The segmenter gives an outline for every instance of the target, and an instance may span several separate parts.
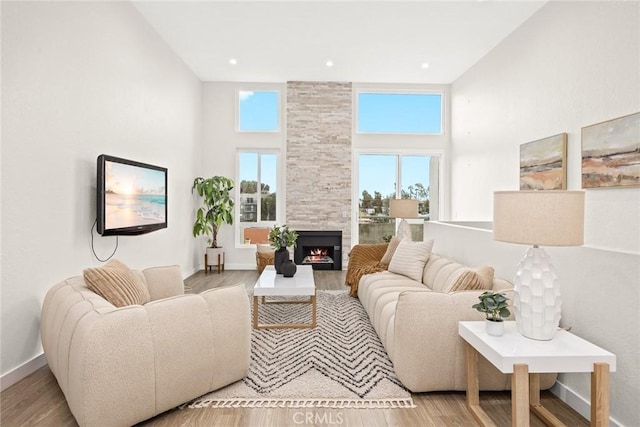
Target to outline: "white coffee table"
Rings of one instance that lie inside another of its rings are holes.
[[[484,357],[503,373],[512,374],[512,426],[529,427],[529,408],[548,426],[561,426],[565,425],[540,404],[539,373],[558,373],[591,372],[591,426],[604,426],[609,424],[609,371],[616,371],[616,356],[597,346],[564,330],[557,331],[553,339],[548,341],[540,341],[527,338],[519,333],[514,321],[505,321],[505,334],[497,338],[486,333],[484,321],[464,321],[459,323],[458,333],[466,341],[467,391],[467,405],[478,422],[485,427],[495,425],[480,406],[477,365],[478,353]]]
[[[293,277],[289,278],[276,274],[275,269],[273,265],[269,265],[264,270],[260,276],[254,287],[253,302],[253,326],[255,329],[278,328],[316,328],[316,292],[312,266],[308,265],[301,265],[297,266],[297,272]],[[290,323],[276,324],[259,324],[258,319],[259,299],[261,299],[263,304],[311,304],[311,322],[306,324],[294,324]],[[268,301],[265,297],[291,297],[294,296],[309,296],[309,301],[291,300]]]

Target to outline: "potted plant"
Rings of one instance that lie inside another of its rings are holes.
[[[508,300],[504,293],[497,292],[485,291],[478,297],[480,301],[471,307],[486,314],[486,318],[485,322],[487,333],[494,336],[501,336],[504,331],[504,327],[503,318],[510,315],[507,302]]]
[[[289,252],[287,248],[291,246],[295,246],[298,237],[297,233],[286,225],[281,226],[276,225],[270,230],[268,238],[271,245],[275,250],[274,259],[274,265],[277,274],[282,274],[281,267],[283,262],[289,259]]]
[[[231,196],[231,191],[234,186],[234,182],[230,178],[218,176],[208,178],[198,177],[194,180],[192,188],[192,194],[194,189],[202,199],[203,206],[199,207],[196,213],[196,218],[193,228],[193,236],[205,235],[210,236],[207,241],[209,246],[205,255],[205,270],[216,261],[219,268],[224,265],[224,254],[217,240],[219,229],[224,223],[233,225],[234,202]]]

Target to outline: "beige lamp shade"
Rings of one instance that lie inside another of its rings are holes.
[[[496,191],[494,195],[493,224],[493,236],[494,240],[512,243],[546,246],[578,246],[583,244],[584,238],[584,191]]]
[[[389,216],[393,218],[418,218],[418,200],[414,199],[390,199],[389,206]]]

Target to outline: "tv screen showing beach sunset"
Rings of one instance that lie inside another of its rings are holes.
[[[114,229],[159,224],[166,223],[166,180],[165,171],[152,169],[115,162],[106,160],[105,165],[105,229]]]

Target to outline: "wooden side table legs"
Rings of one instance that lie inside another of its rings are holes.
[[[465,341],[466,355],[467,386],[466,395],[468,408],[476,420],[481,426],[490,427],[495,427],[495,423],[491,420],[480,406],[479,397],[478,364],[478,360],[479,354],[475,348]]]
[[[511,396],[512,418],[512,426],[529,427],[530,423],[529,416],[529,396],[530,395],[528,366],[524,364],[515,364],[512,376]]]
[[[222,272],[220,271],[224,272],[224,262],[221,254],[217,254],[217,271],[219,275]],[[208,254],[204,253],[204,258],[205,274],[209,271],[211,270],[212,265],[208,265]]]
[[[540,381],[538,373],[528,373],[528,364],[515,364],[512,376],[512,426],[523,427],[528,427],[530,423],[529,409],[548,426],[565,426],[562,422],[544,407],[540,401]],[[590,426],[595,427],[605,427],[609,425],[610,400],[609,369],[609,363],[595,363],[593,372],[591,374],[591,419]],[[480,406],[477,363],[479,354],[471,345],[465,342],[466,354],[467,387],[466,394],[467,405],[470,411],[481,426],[491,426],[495,427],[495,423],[489,418]]]
[[[609,425],[610,401],[609,364],[605,363],[594,363],[594,369],[591,375],[591,426],[603,427]]]

